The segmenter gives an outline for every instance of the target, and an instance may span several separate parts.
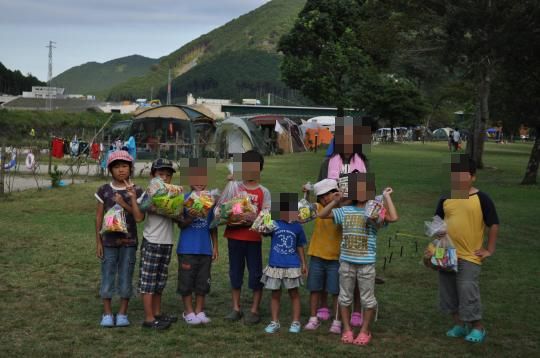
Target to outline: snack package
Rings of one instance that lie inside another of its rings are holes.
[[[108,233],[123,233],[127,234],[128,232],[125,214],[124,209],[118,204],[116,204],[106,212],[104,216],[103,221],[102,228],[100,232],[101,234]]]
[[[301,223],[306,223],[310,221],[315,219],[317,217],[317,213],[316,206],[308,201],[307,199],[303,198],[298,203],[298,222]]]
[[[174,218],[180,216],[182,213],[184,200],[183,189],[181,186],[167,184],[160,178],[153,178],[146,190],[143,200],[140,205],[141,210],[148,210],[150,207],[156,214]]]
[[[369,221],[371,220],[378,224],[383,222],[385,217],[386,212],[386,208],[384,207],[383,196],[381,195],[377,195],[374,200],[370,200],[366,203],[365,210],[365,215]]]
[[[434,216],[432,221],[425,221],[425,232],[428,237],[437,237],[428,246],[426,250],[428,254],[424,255],[423,261],[426,266],[435,270],[454,272],[458,272],[458,258],[456,249],[447,233],[447,226],[443,219],[438,216]]]
[[[210,211],[215,203],[215,199],[213,194],[209,191],[202,191],[197,194],[194,190],[190,195],[184,202],[184,206],[188,211],[189,215],[196,217],[207,217]]]
[[[262,234],[270,234],[276,229],[275,222],[272,220],[270,211],[267,209],[263,209],[259,214],[253,223],[250,229],[251,230],[258,232]]]
[[[221,222],[231,226],[242,226],[251,225],[257,217],[257,207],[252,202],[249,196],[246,192],[240,192],[237,196],[221,204],[219,211]]]

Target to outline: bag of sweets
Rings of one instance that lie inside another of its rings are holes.
[[[102,228],[100,232],[101,234],[108,233],[128,233],[127,224],[124,209],[118,204],[116,204],[108,210],[105,214],[103,220]]]
[[[438,216],[434,216],[432,221],[425,221],[425,232],[428,237],[436,237],[428,246],[425,251],[423,262],[429,268],[436,270],[452,272],[458,272],[458,260],[456,248],[453,244],[451,239],[447,233],[447,226],[443,219]]]
[[[298,203],[298,222],[303,224],[315,219],[317,216],[317,211],[316,206],[308,201],[307,199],[303,198]]]
[[[215,200],[214,195],[212,195],[210,191],[202,191],[198,193],[194,190],[184,202],[184,206],[188,211],[189,215],[196,217],[207,217],[210,211],[215,204]]]
[[[366,203],[365,208],[365,215],[367,219],[372,221],[378,224],[383,222],[385,217],[386,212],[386,208],[384,206],[383,195],[377,195],[374,200],[370,200]]]
[[[141,210],[148,210],[150,207],[156,214],[174,218],[180,216],[182,213],[184,200],[183,189],[181,186],[174,185],[165,183],[161,178],[156,177],[151,180],[150,184],[146,190],[145,194],[140,206]]]
[[[219,213],[220,213],[221,222],[231,226],[251,226],[257,216],[257,207],[252,202],[247,192],[240,192],[237,196],[221,204]]]
[[[273,232],[276,228],[274,221],[272,220],[270,211],[267,209],[263,209],[259,214],[251,226],[250,230],[258,232],[262,234],[269,234]]]

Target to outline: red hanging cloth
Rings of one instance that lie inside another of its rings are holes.
[[[99,159],[100,151],[100,145],[97,143],[92,143],[91,148],[91,158],[95,159],[95,160]]]
[[[52,150],[51,152],[53,157],[58,158],[63,158],[64,154],[64,150],[63,149],[64,145],[64,141],[62,139],[58,138],[53,138],[52,141]]]

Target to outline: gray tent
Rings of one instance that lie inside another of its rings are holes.
[[[246,119],[238,117],[231,117],[218,124],[215,140],[216,150],[216,155],[223,158],[227,158],[234,153],[242,153],[252,149],[256,150],[262,154],[266,154],[266,146],[261,132],[257,127]]]

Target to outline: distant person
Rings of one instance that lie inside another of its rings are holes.
[[[137,203],[137,198],[142,196],[144,190],[132,184],[130,180],[133,170],[133,159],[127,151],[119,150],[111,153],[107,160],[107,167],[112,176],[111,183],[103,185],[97,190],[95,196],[98,201],[96,211],[96,255],[101,261],[101,281],[100,294],[103,302],[104,310],[100,324],[104,327],[122,327],[130,325],[127,314],[129,300],[132,295],[132,280],[136,258],[137,244],[137,227],[136,223],[144,220],[144,215],[140,210]],[[120,218],[113,216],[111,222],[118,221],[124,232],[110,230],[102,232],[104,217],[117,203],[122,208]],[[117,316],[113,317],[112,306],[113,292],[118,292],[120,299],[120,306]],[[125,221],[121,219],[125,216]]]
[[[458,129],[459,128],[455,128],[454,132],[453,130],[452,138],[454,149],[454,151],[458,151],[460,148],[461,139],[461,135]]]
[[[442,197],[438,203],[435,214],[444,219],[447,225],[447,232],[457,250],[458,262],[458,273],[439,271],[439,286],[440,308],[443,312],[451,315],[455,325],[445,334],[449,337],[462,338],[469,342],[480,343],[486,339],[486,331],[481,321],[482,317],[482,307],[480,297],[479,279],[483,261],[495,253],[496,243],[499,227],[499,221],[493,201],[488,195],[472,186],[476,179],[476,163],[465,154],[459,154],[459,161],[451,163],[451,195]],[[487,227],[488,238],[486,247],[484,247],[484,233]],[[427,250],[426,255],[432,255]]]
[[[452,151],[454,148],[453,134],[453,130],[450,130],[448,134],[448,147],[449,151]]]

